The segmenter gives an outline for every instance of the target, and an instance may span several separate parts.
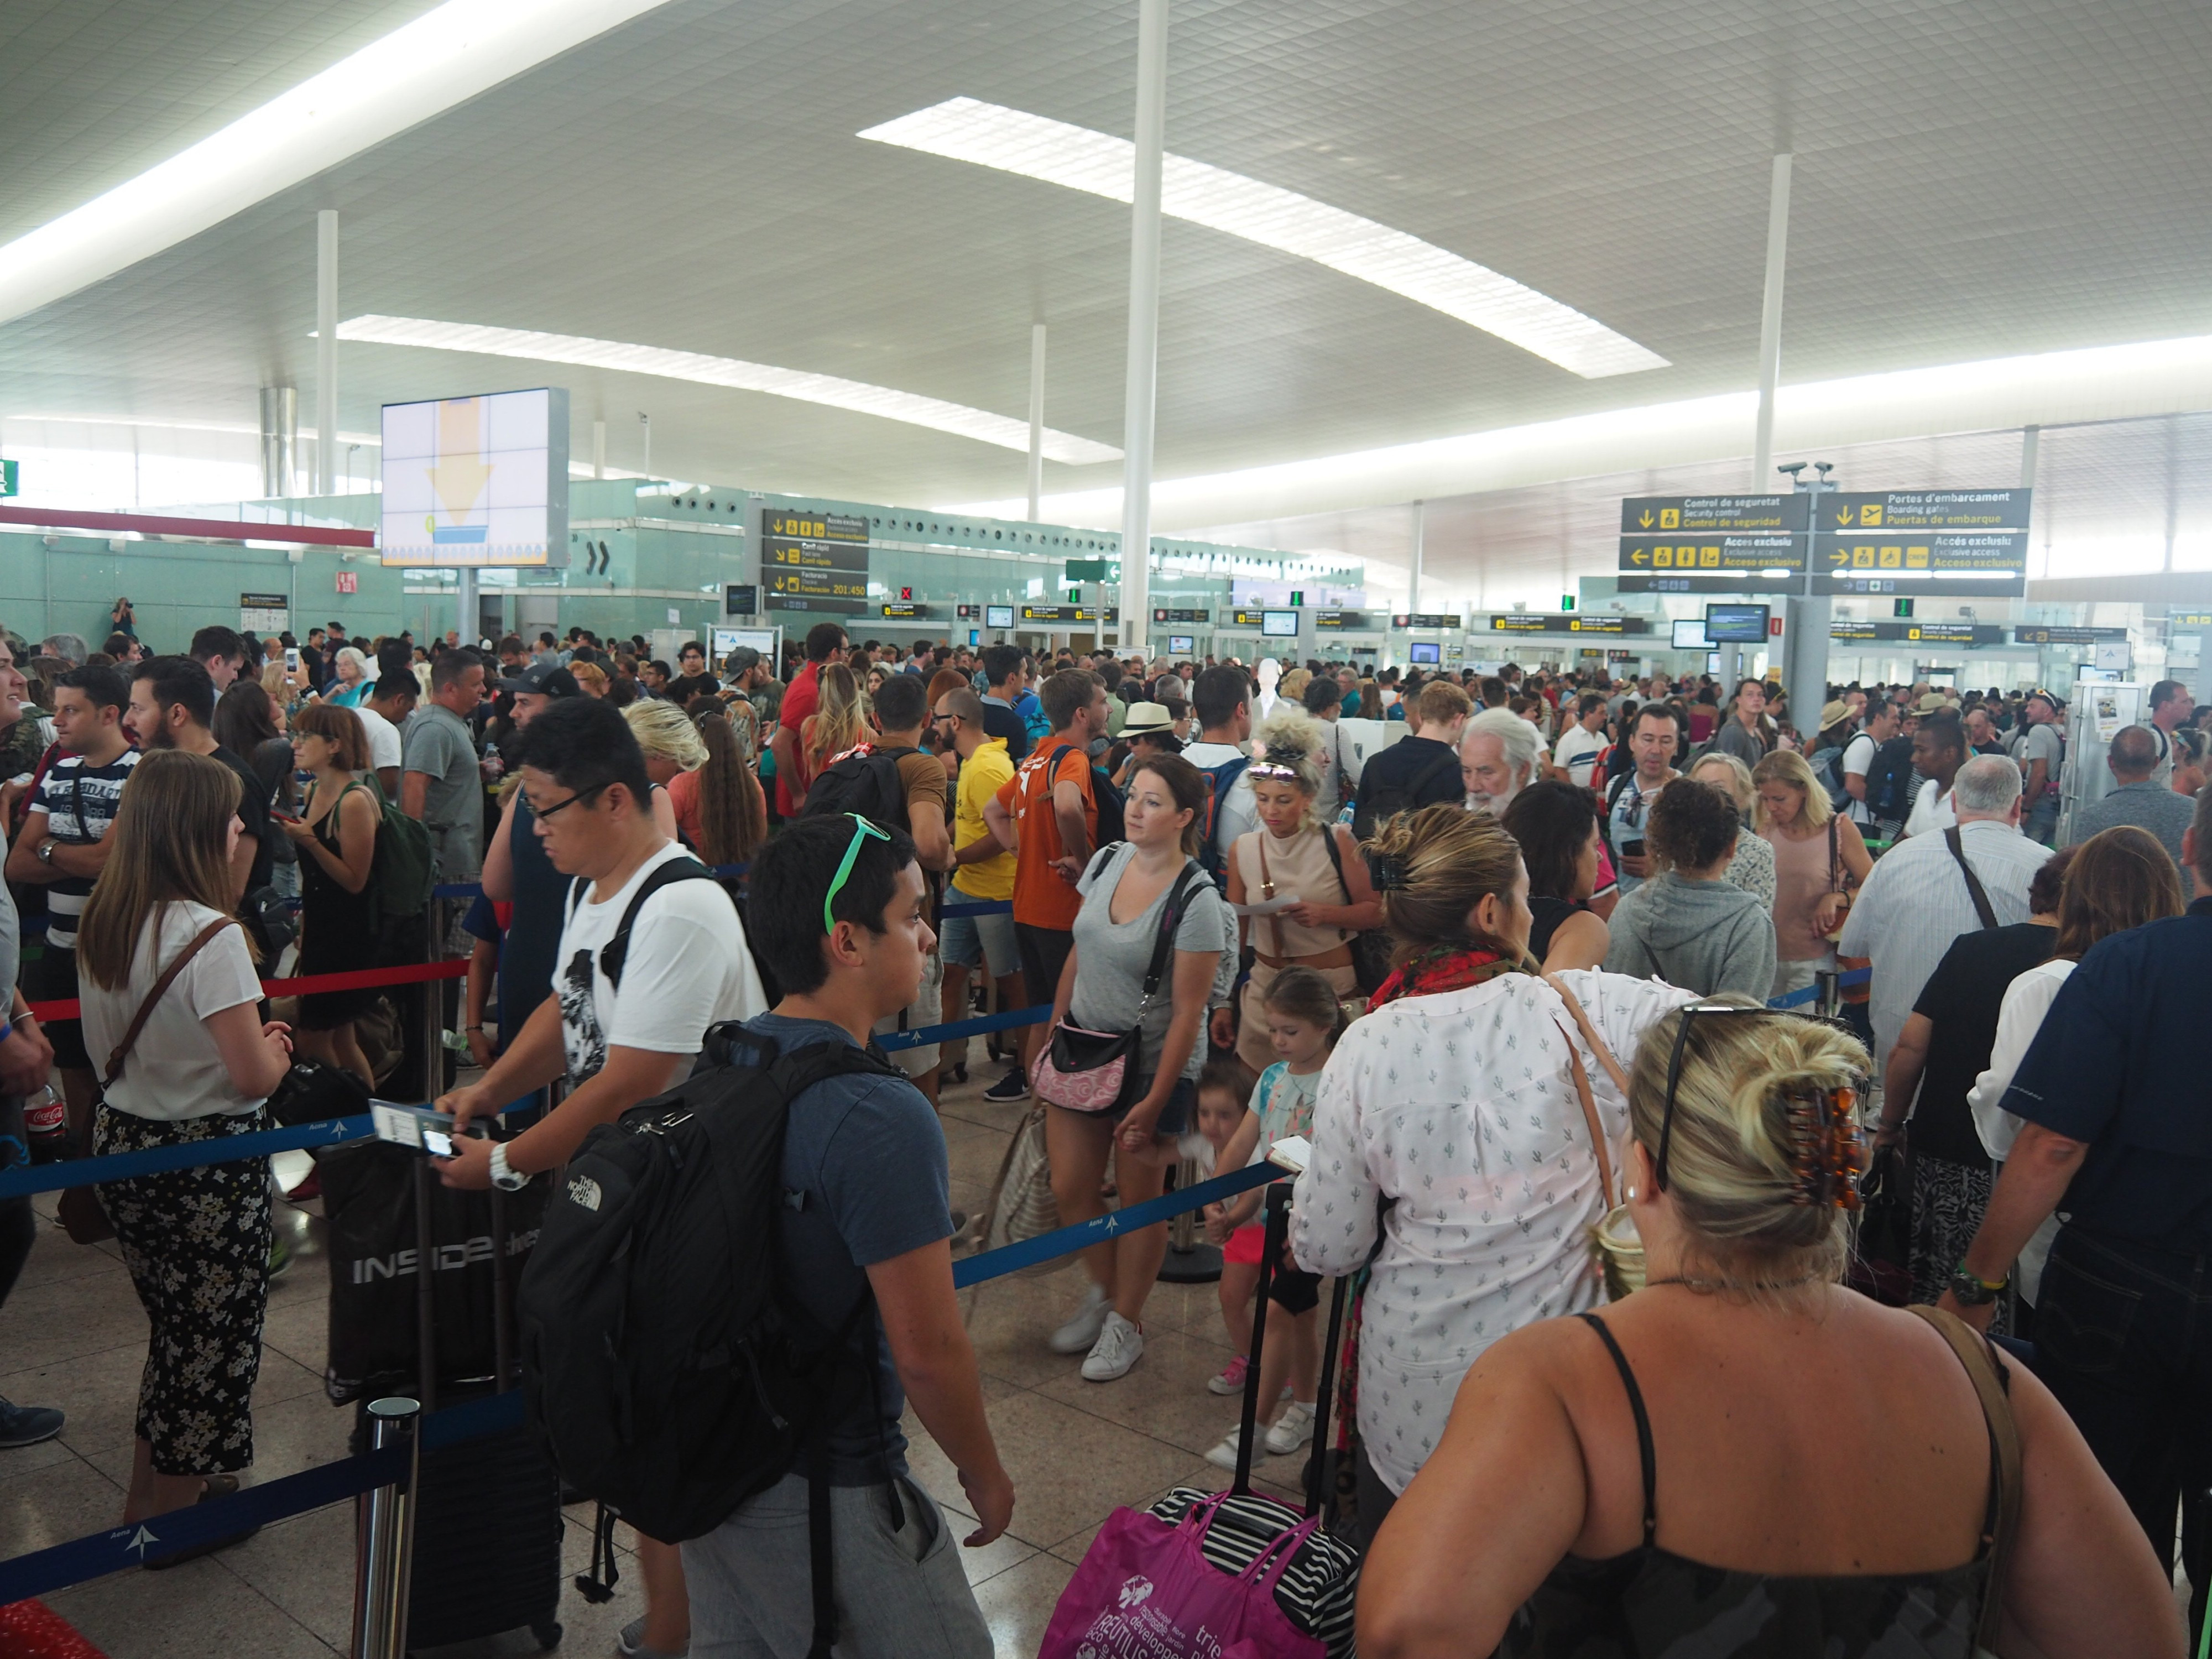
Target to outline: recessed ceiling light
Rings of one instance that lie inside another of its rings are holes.
[[[340,323],[337,335],[343,340],[496,356],[647,374],[779,396],[899,421],[1026,453],[1030,430],[1027,421],[902,391],[828,375],[681,350],[532,331],[368,314]],[[1068,465],[1089,465],[1121,459],[1118,448],[1047,428],[1042,439],[1044,457]]]
[[[1164,161],[1162,208],[1168,214],[1318,263],[1423,304],[1513,343],[1588,379],[1668,367],[1667,360],[1568,306],[1501,274],[1400,231],[1277,186],[1170,154]],[[969,98],[958,97],[861,131],[860,137],[1004,170],[1127,203],[1133,194],[1134,146],[1120,137]]]
[[[0,323],[4,323],[115,273],[663,3],[666,0],[447,0],[200,141],[94,199],[0,247]]]

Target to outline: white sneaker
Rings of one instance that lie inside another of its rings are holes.
[[[1206,1462],[1217,1467],[1232,1471],[1237,1468],[1241,1447],[1241,1426],[1231,1428],[1220,1442],[1206,1454]]]
[[[1110,1308],[1104,1288],[1094,1282],[1089,1284],[1079,1308],[1048,1340],[1048,1346],[1054,1352],[1069,1355],[1087,1352],[1097,1342]]]
[[[1126,1375],[1143,1354],[1144,1340],[1139,1328],[1110,1310],[1107,1314],[1097,1340],[1082,1366],[1081,1373],[1085,1380],[1100,1382],[1114,1381]]]
[[[1264,1443],[1269,1452],[1279,1455],[1292,1454],[1312,1438],[1315,1432],[1315,1409],[1312,1405],[1293,1401],[1267,1431]]]

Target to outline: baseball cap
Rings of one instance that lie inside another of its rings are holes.
[[[734,676],[749,672],[762,661],[761,653],[754,647],[740,646],[732,649],[726,659],[726,672]]]
[[[580,687],[572,673],[566,668],[555,665],[533,664],[505,677],[500,682],[501,689],[516,695],[540,695],[556,697],[581,696]]]

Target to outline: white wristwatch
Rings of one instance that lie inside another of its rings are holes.
[[[512,1170],[508,1164],[506,1143],[494,1143],[489,1157],[489,1171],[491,1181],[501,1190],[509,1192],[518,1191],[526,1185],[531,1177],[526,1174]]]

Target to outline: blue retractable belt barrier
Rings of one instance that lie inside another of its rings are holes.
[[[141,1525],[112,1528],[0,1562],[0,1605],[46,1594],[189,1547],[326,1506],[404,1478],[406,1461],[398,1448],[331,1462],[150,1519]],[[1265,1162],[1084,1222],[953,1263],[955,1288],[965,1288],[1154,1224],[1283,1177],[1286,1171]],[[429,1451],[524,1424],[523,1393],[512,1390],[428,1415],[421,1423],[421,1449]]]
[[[890,1052],[994,1031],[1045,1023],[1050,1019],[1052,1010],[1049,1005],[1038,1005],[1032,1007],[987,1015],[953,1023],[903,1031],[879,1034],[874,1038],[878,1046]]]
[[[1820,993],[1817,983],[1778,998],[1770,1000],[1766,1006],[1771,1008],[1784,1009],[1797,1006],[1814,1000]],[[1864,983],[1870,979],[1871,967],[1850,970],[1839,975],[1838,981],[1838,988]]]

